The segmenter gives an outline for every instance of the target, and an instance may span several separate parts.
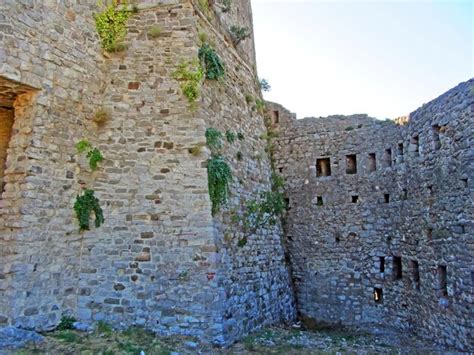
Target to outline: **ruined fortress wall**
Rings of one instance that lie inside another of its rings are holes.
[[[233,341],[253,330],[266,325],[294,319],[295,315],[293,295],[290,285],[290,277],[284,259],[284,253],[281,242],[282,232],[280,225],[261,229],[250,235],[246,235],[242,229],[243,220],[235,221],[235,215],[241,215],[248,201],[259,197],[259,193],[271,190],[271,170],[267,153],[265,151],[265,142],[261,137],[266,131],[262,112],[256,109],[255,100],[260,97],[259,83],[252,65],[248,65],[245,58],[239,59],[241,52],[226,47],[230,44],[218,39],[201,19],[199,26],[201,31],[209,34],[209,41],[215,43],[217,51],[226,64],[226,78],[218,82],[207,81],[203,88],[201,110],[207,126],[216,128],[223,132],[229,131],[242,134],[243,140],[236,138],[234,143],[226,142],[222,150],[222,155],[232,168],[233,179],[230,190],[231,195],[228,204],[215,216],[216,246],[219,258],[219,269],[216,276],[225,295],[225,301],[222,305],[224,334],[226,341]],[[249,96],[253,98],[253,102],[247,102]],[[246,245],[240,244],[245,239]]]
[[[469,349],[472,329],[469,310],[472,294],[472,188],[473,164],[472,160],[473,116],[472,79],[449,91],[411,114],[408,124],[401,126],[389,121],[377,121],[364,115],[342,116],[296,120],[280,105],[270,105],[270,111],[279,111],[281,137],[277,141],[277,165],[286,179],[290,207],[286,222],[286,240],[291,259],[298,309],[301,315],[322,322],[356,325],[388,325],[415,332],[434,341],[461,349]],[[320,158],[330,158],[330,176],[321,176],[326,169],[316,168]],[[352,162],[347,155],[356,155],[356,173],[347,173],[346,169]],[[373,158],[375,153],[376,167],[373,172]]]
[[[62,309],[72,307],[74,303],[72,296],[76,291],[80,239],[71,206],[79,189],[77,182],[78,165],[74,144],[88,129],[90,118],[98,105],[99,86],[103,78],[98,39],[96,35],[90,6],[76,4],[65,7],[64,2],[36,2],[7,0],[0,3],[0,102],[16,112],[8,146],[5,174],[5,187],[0,204],[0,325],[12,324],[23,327],[45,329],[58,322]]]
[[[128,20],[127,51],[103,56],[93,22],[95,3],[58,5],[7,3],[8,25],[4,30],[1,54],[7,59],[0,76],[21,83],[29,91],[15,99],[15,126],[8,154],[7,185],[2,201],[0,322],[34,329],[49,329],[57,324],[61,315],[69,313],[86,322],[103,320],[117,326],[141,325],[165,333],[193,334],[218,343],[229,343],[259,326],[294,317],[293,300],[283,256],[280,226],[249,236],[247,246],[237,247],[241,228],[231,221],[230,210],[241,207],[242,199],[269,188],[269,164],[259,136],[264,130],[263,118],[245,99],[246,92],[256,98],[259,94],[252,55],[243,58],[240,52],[253,47],[253,39],[249,39],[235,50],[219,24],[231,23],[233,18],[252,23],[247,1],[235,1],[237,14],[217,14],[228,18],[209,20],[189,1],[148,1],[139,4],[139,10]],[[205,144],[205,130],[210,127],[242,133],[245,140],[225,145],[223,154],[234,172],[230,204],[212,219],[208,192],[206,162],[211,153],[204,147],[200,154],[192,155],[190,149]],[[204,82],[196,108],[190,109],[177,81],[171,78],[178,64],[197,57],[200,31],[205,32],[226,64],[227,76],[220,82]],[[99,228],[80,234],[72,207],[82,184],[94,190],[104,211],[105,223]],[[74,146],[82,137],[87,139],[106,157],[97,171],[91,172],[85,157],[78,154]],[[91,119],[100,108],[110,113],[110,120],[99,127]],[[156,24],[163,30],[159,37],[151,38],[147,32]],[[13,151],[18,134],[23,134],[20,147],[26,152],[22,155]],[[22,176],[11,167],[18,161],[22,166]],[[242,162],[235,159],[238,149],[243,153]],[[13,185],[13,175],[19,182]]]

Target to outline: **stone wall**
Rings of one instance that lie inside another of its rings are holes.
[[[14,109],[15,119],[9,144],[5,175],[5,191],[2,195],[0,214],[0,325],[11,324],[26,328],[48,329],[57,323],[63,311],[74,307],[78,271],[80,236],[73,216],[72,205],[79,188],[77,181],[78,164],[74,143],[85,134],[90,124],[90,118],[98,103],[100,86],[103,76],[101,68],[102,61],[98,39],[92,17],[92,6],[81,2],[40,2],[7,0],[0,3],[0,82],[2,103],[7,98]]]
[[[133,13],[127,24],[126,52],[103,54],[93,21],[96,0],[88,2],[48,3],[8,2],[2,5],[0,58],[4,59],[0,73],[8,82],[20,82],[32,91],[15,96],[15,121],[7,159],[6,190],[3,195],[0,266],[0,322],[26,328],[52,329],[63,314],[71,314],[85,322],[106,321],[117,327],[141,325],[165,334],[191,334],[219,344],[229,343],[258,327],[294,317],[293,297],[289,284],[290,276],[285,266],[279,225],[249,237],[246,247],[237,247],[242,228],[230,220],[231,211],[240,207],[243,199],[269,188],[270,167],[260,135],[265,129],[262,116],[245,99],[246,93],[256,98],[260,95],[254,68],[253,40],[249,39],[235,50],[223,25],[237,20],[251,24],[249,1],[235,1],[235,13],[222,14],[217,11],[206,18],[192,1],[184,0],[138,2],[138,12]],[[206,163],[210,153],[205,146],[200,154],[192,154],[191,149],[205,144],[205,130],[210,127],[242,133],[246,140],[226,145],[223,153],[234,174],[229,205],[213,218],[208,190]],[[226,64],[226,77],[220,82],[204,81],[196,107],[191,109],[181,91],[179,82],[172,78],[179,63],[197,58],[200,32],[205,32]],[[105,223],[99,228],[79,234],[72,206],[82,186],[93,189],[104,211]],[[74,144],[84,137],[106,157],[97,171],[91,171],[85,157],[77,154]],[[97,110],[106,110],[110,120],[100,125],[92,121]],[[152,26],[160,26],[161,34],[153,39],[148,33]],[[235,159],[238,149],[243,153],[242,162]],[[242,50],[252,48],[248,57],[242,57]],[[257,151],[262,153],[258,161],[254,158]]]
[[[392,326],[417,333],[438,343],[463,349],[472,349],[472,330],[470,306],[473,285],[472,242],[472,179],[473,173],[472,144],[473,103],[472,88],[474,81],[470,80],[449,91],[411,114],[408,123],[400,125],[392,121],[379,121],[363,115],[297,119],[280,105],[269,104],[269,115],[275,116],[278,110],[280,136],[277,140],[277,167],[285,178],[290,205],[285,228],[287,246],[290,254],[298,308],[301,316],[333,324]],[[326,165],[330,158],[330,176]]]

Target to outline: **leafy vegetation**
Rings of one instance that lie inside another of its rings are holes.
[[[207,128],[205,134],[206,139],[206,143],[213,153],[213,154],[217,154],[217,153],[222,146],[222,141],[223,137],[222,133],[218,130],[214,128],[210,127],[212,128]]]
[[[98,321],[97,326],[97,332],[101,334],[108,334],[112,333],[113,330],[111,326],[105,322],[103,321]]]
[[[104,221],[103,213],[102,209],[99,204],[99,200],[94,196],[94,191],[89,189],[85,189],[82,195],[76,197],[76,200],[74,205],[74,209],[77,218],[79,222],[80,230],[82,231],[91,229],[89,222],[91,213],[94,213],[95,217],[95,227],[99,227]]]
[[[154,26],[151,26],[147,33],[149,38],[156,38],[160,36],[162,32],[162,28],[161,27],[157,25],[152,25]]]
[[[247,27],[237,26],[234,25],[229,28],[234,45],[237,45],[244,40],[250,37],[250,32],[248,28]]]
[[[73,329],[73,323],[76,322],[76,318],[75,318],[71,316],[62,316],[60,322],[56,328],[58,330],[68,330]]]
[[[253,102],[254,101],[254,97],[252,95],[248,94],[245,95],[245,100],[247,104],[249,104]]]
[[[236,153],[236,157],[238,161],[241,161],[243,159],[243,155],[241,151],[239,151]]]
[[[196,101],[199,96],[200,92],[200,86],[202,81],[204,77],[204,71],[198,59],[192,61],[181,63],[178,67],[173,74],[173,78],[181,82],[180,86],[183,94],[188,100],[189,103],[192,104]]]
[[[265,109],[265,105],[264,101],[260,99],[256,99],[255,104],[256,104],[256,108],[259,113],[263,114]]]
[[[199,50],[198,55],[205,72],[206,79],[213,80],[217,80],[223,77],[225,73],[224,65],[214,49],[207,44],[208,43],[203,43]]]
[[[232,0],[223,0],[222,2],[223,8],[222,6],[222,11],[225,13],[229,12],[231,9],[232,4]]]
[[[244,134],[240,132],[237,133],[237,138],[241,141],[243,141],[245,138]]]
[[[86,151],[86,156],[89,160],[89,164],[90,168],[94,171],[98,169],[98,163],[104,160],[104,158],[102,154],[99,149],[92,147],[92,146],[89,141],[83,139],[76,144],[76,148],[79,153],[85,153]]]
[[[121,43],[125,38],[127,31],[126,25],[130,14],[125,5],[120,8],[117,5],[117,1],[114,0],[111,4],[105,7],[104,11],[94,15],[97,31],[101,40],[101,44],[104,49],[109,52],[116,52],[124,49],[124,47]]]
[[[212,205],[212,214],[215,215],[219,210],[220,206],[227,202],[229,191],[229,185],[232,180],[232,175],[231,170],[229,166],[224,160],[221,156],[217,155],[210,158],[207,163],[208,183],[209,193]]]
[[[227,142],[231,143],[231,144],[235,142],[236,138],[236,134],[233,132],[229,130],[227,130],[226,133],[225,132]]]
[[[260,84],[261,91],[262,90],[266,92],[270,91],[271,90],[271,86],[270,85],[266,79],[261,79],[259,84]]]

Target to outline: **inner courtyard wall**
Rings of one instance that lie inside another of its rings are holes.
[[[473,79],[457,86],[404,118],[394,121],[381,121],[362,115],[297,119],[280,105],[269,103],[267,113],[271,117],[279,116],[279,124],[274,126],[281,133],[276,140],[276,166],[286,180],[289,209],[285,223],[286,244],[290,256],[299,315],[332,324],[377,326],[390,325],[419,334],[438,343],[463,349],[472,349],[472,316],[470,312],[473,284],[472,241],[473,229],[472,178],[474,169],[472,144],[473,134]],[[325,158],[330,158],[330,176],[325,176],[321,167]],[[357,172],[349,170],[355,154]],[[377,165],[373,171],[373,156]]]

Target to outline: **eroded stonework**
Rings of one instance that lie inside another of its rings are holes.
[[[44,331],[55,327],[63,315],[72,315],[87,325],[101,320],[120,328],[138,324],[164,334],[190,334],[218,344],[229,344],[261,326],[295,320],[294,284],[300,315],[325,322],[351,324],[394,324],[464,350],[473,348],[469,308],[472,302],[472,190],[473,152],[472,79],[414,112],[403,127],[391,121],[379,122],[364,115],[296,120],[281,106],[268,103],[269,113],[279,134],[275,154],[277,172],[285,177],[290,208],[285,221],[248,235],[235,216],[244,214],[245,202],[271,189],[271,166],[263,137],[268,131],[255,99],[261,99],[252,37],[234,46],[228,28],[234,24],[252,29],[250,0],[235,0],[227,13],[214,1],[209,12],[193,0],[136,0],[138,7],[127,22],[126,51],[111,54],[102,51],[93,16],[99,11],[96,0],[45,1],[3,0],[0,4],[0,166],[0,274],[0,325]],[[242,134],[234,143],[225,142],[222,154],[234,173],[228,204],[212,217],[206,164],[211,152],[205,146],[205,130],[210,127]],[[204,82],[196,106],[190,107],[173,75],[179,64],[197,58],[202,32],[226,65],[225,79]],[[73,208],[74,201],[84,186],[94,190],[104,211],[105,224],[80,234]],[[87,139],[106,157],[93,172],[84,156],[77,152],[75,144],[82,139]],[[107,112],[109,119],[100,125],[93,121],[97,111]],[[148,35],[154,26],[162,30],[157,37]],[[290,253],[286,261],[284,243]]]
[[[472,252],[474,231],[472,179],[474,175],[474,99],[473,95],[474,79],[461,84],[410,114],[408,122],[401,126],[393,121],[381,121],[362,115],[297,119],[280,105],[269,104],[268,116],[280,118],[275,127],[281,133],[276,140],[276,165],[285,178],[290,207],[286,220],[285,233],[290,256],[299,315],[334,324],[392,326],[419,334],[438,343],[472,351],[472,306],[474,265]]]

